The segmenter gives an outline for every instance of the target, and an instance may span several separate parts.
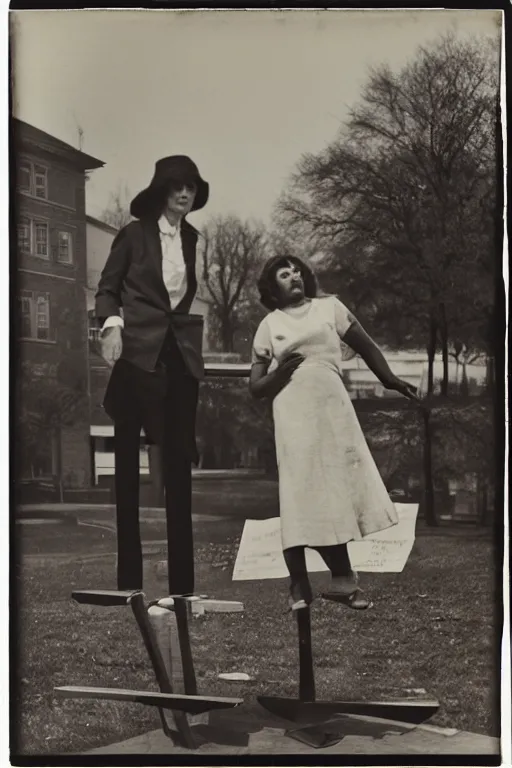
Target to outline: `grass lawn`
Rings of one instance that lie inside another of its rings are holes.
[[[318,600],[312,608],[317,698],[370,698],[406,695],[406,689],[424,689],[441,701],[441,708],[431,723],[498,736],[496,641],[493,548],[488,536],[476,537],[461,530],[460,535],[419,535],[405,569],[401,574],[361,574],[361,581],[376,605],[364,614]],[[16,750],[21,754],[78,752],[131,737],[160,726],[157,712],[151,708],[113,702],[75,701],[55,698],[52,691],[56,685],[78,684],[158,690],[130,609],[103,609],[77,605],[69,599],[74,588],[111,588],[115,586],[115,537],[104,514],[101,528],[78,525],[19,525],[16,530],[22,541],[23,560],[17,568],[19,641],[18,696],[19,743]],[[246,610],[240,614],[208,615],[191,620],[191,631],[200,693],[240,696],[247,700],[263,692],[298,695],[298,657],[295,622],[286,611],[286,581],[232,582],[230,577],[244,520],[234,514],[230,520],[202,519],[196,525],[197,589],[215,597],[243,601]],[[152,544],[145,560],[145,590],[149,599],[165,594],[165,583],[156,579],[155,562],[162,558],[164,550]],[[154,542],[164,538],[163,515],[155,512],[142,524],[145,541]],[[256,679],[253,683],[230,683],[216,679],[219,672],[245,671]],[[329,578],[325,573],[312,575],[313,586],[319,591]],[[220,501],[213,499],[213,507],[221,509]],[[245,515],[256,516],[246,505]],[[88,521],[97,519],[91,510]]]

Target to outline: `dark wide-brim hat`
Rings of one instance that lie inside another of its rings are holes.
[[[189,157],[182,155],[175,155],[158,160],[155,165],[154,176],[149,186],[138,194],[132,201],[130,207],[131,216],[138,218],[152,214],[162,202],[170,183],[188,183],[193,182],[196,186],[197,190],[193,205],[191,210],[198,210],[204,207],[208,199],[209,193],[209,184],[201,178],[197,166]]]

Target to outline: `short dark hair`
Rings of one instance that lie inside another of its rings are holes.
[[[318,291],[317,281],[313,271],[309,266],[298,257],[289,255],[279,255],[271,258],[265,263],[261,274],[258,280],[257,285],[260,295],[260,300],[264,307],[272,311],[281,306],[282,302],[281,295],[277,284],[276,277],[278,270],[291,264],[299,268],[304,285],[304,293],[307,298],[316,298]]]

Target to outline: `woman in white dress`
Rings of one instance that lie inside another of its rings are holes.
[[[365,609],[371,605],[358,586],[357,574],[352,571],[346,543],[397,524],[397,514],[371,454],[342,378],[343,345],[347,345],[362,358],[384,386],[416,400],[416,388],[393,375],[379,348],[349,311],[335,296],[319,295],[314,272],[297,257],[277,256],[268,261],[258,282],[261,302],[270,311],[258,327],[253,342],[250,390],[254,398],[269,398],[272,402],[279,481],[279,497],[283,554],[290,574],[290,606],[293,611],[309,605],[313,599],[305,562],[305,547],[314,548],[321,554],[331,573],[331,585],[324,597],[341,602],[354,609]]]

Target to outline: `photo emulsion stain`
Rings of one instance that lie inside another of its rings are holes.
[[[497,293],[502,291],[502,178],[500,107],[501,15],[498,11],[97,11],[11,12],[13,128],[16,374],[14,549],[16,641],[11,760],[31,756],[111,755],[201,756],[295,755],[370,764],[394,755],[421,755],[426,764],[443,756],[490,765],[500,760],[500,664],[503,490],[501,443],[503,328]]]

